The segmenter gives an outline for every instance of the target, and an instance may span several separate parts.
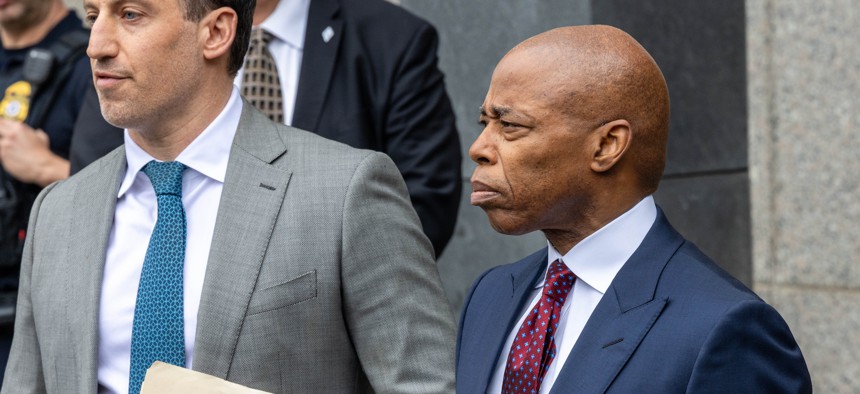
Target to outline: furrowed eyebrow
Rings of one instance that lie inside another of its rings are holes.
[[[116,8],[125,5],[129,3],[138,3],[144,6],[150,7],[155,3],[151,0],[108,0],[108,5],[112,8]],[[93,5],[94,0],[84,0],[85,8],[89,4],[94,8],[98,8]]]
[[[493,106],[491,110],[499,116],[501,116],[506,115],[513,111],[511,110],[513,109],[506,107],[501,107]]]
[[[482,105],[479,109],[480,111],[480,115],[485,117],[496,118],[505,115],[509,114],[513,110],[511,108],[505,107],[492,106],[489,113]]]

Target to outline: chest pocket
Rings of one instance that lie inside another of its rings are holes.
[[[251,315],[291,306],[316,297],[317,293],[317,275],[316,270],[313,270],[280,284],[274,285],[255,292],[251,299],[247,315]]]

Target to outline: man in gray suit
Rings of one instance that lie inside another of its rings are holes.
[[[339,392],[436,393],[453,391],[454,328],[428,243],[410,203],[403,180],[391,160],[383,154],[358,150],[268,120],[240,98],[231,81],[247,50],[254,0],[176,0],[144,1],[84,0],[92,34],[88,50],[105,119],[126,130],[125,145],[68,180],[47,187],[35,202],[25,248],[14,340],[3,392],[138,392],[142,373],[152,360],[167,361],[251,387],[272,392]]]

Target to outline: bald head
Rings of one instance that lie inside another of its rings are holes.
[[[565,252],[582,239],[624,213],[656,189],[664,167],[669,107],[666,85],[656,63],[636,41],[620,30],[605,26],[585,26],[556,29],[531,38],[511,50],[496,67],[481,109],[480,121],[485,127],[468,152],[477,165],[472,175],[472,204],[483,208],[496,231],[508,234],[521,234],[540,229],[557,250]]]
[[[501,61],[496,72],[503,71],[509,66],[521,69],[525,67],[532,68],[540,79],[532,82],[545,85],[542,93],[557,104],[559,110],[596,126],[620,119],[628,121],[631,125],[632,141],[619,166],[628,167],[635,172],[642,194],[650,194],[656,189],[664,167],[669,118],[669,98],[665,80],[654,60],[638,42],[625,32],[611,26],[593,25],[557,28],[530,38],[512,49]]]

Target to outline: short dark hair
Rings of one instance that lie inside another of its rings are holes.
[[[256,0],[182,0],[185,6],[185,18],[190,21],[197,22],[210,12],[221,7],[228,7],[232,9],[237,13],[238,17],[236,36],[230,51],[228,71],[231,76],[235,76],[238,71],[243,65],[245,55],[248,49],[249,44],[254,12],[256,5]]]

